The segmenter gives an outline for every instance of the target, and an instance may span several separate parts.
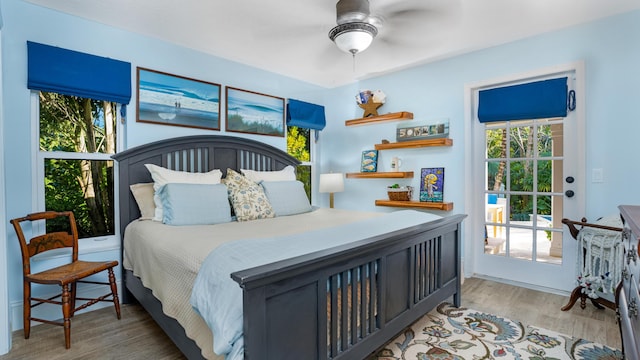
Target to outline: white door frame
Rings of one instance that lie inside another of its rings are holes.
[[[585,111],[584,61],[579,61],[570,63],[481,81],[465,85],[464,93],[465,113],[465,172],[468,178],[473,177],[478,171],[477,167],[483,165],[483,162],[478,162],[475,153],[475,145],[484,142],[483,132],[476,131],[478,125],[474,111],[477,107],[477,91],[482,88],[495,87],[528,79],[551,76],[571,72],[575,73],[576,108],[575,112],[577,141],[572,147],[577,151],[575,169],[582,169],[582,173],[575,175],[576,181],[572,186],[575,192],[582,195],[574,197],[575,205],[578,212],[585,213],[585,190],[586,186],[585,147]],[[465,213],[471,214],[465,221],[464,243],[463,247],[465,276],[470,277],[476,273],[478,257],[482,255],[478,247],[483,245],[478,239],[477,234],[483,234],[485,208],[477,200],[477,194],[484,192],[484,181],[478,178],[478,181],[469,181],[465,187]],[[572,283],[565,289],[550,288],[534,284],[515,283],[520,286],[552,292],[566,294],[573,288]],[[567,236],[568,231],[564,231],[563,242],[572,241],[566,249],[575,249],[574,240]],[[570,259],[575,259],[575,254],[568,254]],[[575,274],[569,274],[570,278],[575,279]],[[563,256],[563,261],[568,261],[567,257]]]

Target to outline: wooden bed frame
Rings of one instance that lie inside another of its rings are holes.
[[[454,305],[460,306],[460,278],[461,222],[467,215],[451,215],[437,220],[331,249],[232,273],[231,277],[243,288],[245,359],[364,359],[441,302],[453,297]],[[151,163],[179,171],[203,172],[215,169],[252,169],[261,171],[280,170],[286,166],[300,164],[297,160],[280,150],[254,140],[229,136],[206,135],[168,139],[130,149],[113,156],[118,162],[119,178],[120,228],[123,239],[126,226],[141,215],[129,188],[131,184],[153,182],[144,164]],[[123,302],[139,301],[188,359],[202,359],[200,348],[186,336],[184,330],[177,321],[163,314],[161,304],[131,271],[123,271]]]

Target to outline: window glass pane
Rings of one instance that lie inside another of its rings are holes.
[[[45,159],[44,163],[45,171],[45,202],[46,210],[61,211],[71,210],[75,215],[80,238],[108,235],[114,235],[113,182],[113,161]],[[51,230],[49,222],[47,222],[47,231]]]
[[[546,157],[553,156],[552,151],[553,142],[553,138],[551,132],[551,125],[542,125],[537,128],[538,130],[537,134],[538,140],[538,157]]]
[[[537,163],[538,166],[537,171],[537,192],[552,192],[552,168],[554,161],[550,160],[538,160]]]
[[[534,155],[533,152],[533,126],[519,126],[517,127],[512,127],[510,130],[510,158],[530,158]]]
[[[506,158],[506,128],[501,129],[492,129],[486,131],[487,149],[487,159],[491,159]]]
[[[40,151],[57,151],[81,153],[102,153],[111,154],[115,153],[116,141],[115,133],[117,114],[117,107],[115,103],[45,92],[41,92],[39,97],[40,111],[39,134]]]
[[[511,161],[510,164],[510,191],[533,191],[533,161]]]
[[[300,128],[293,126],[287,128],[287,152],[294,157],[299,160],[305,162],[311,161],[310,148],[311,141],[310,137],[311,131],[310,129]]]
[[[301,181],[304,185],[305,190],[310,201],[311,201],[311,166],[307,165],[299,165],[296,169],[296,174],[297,180]]]
[[[487,161],[487,190],[492,191],[498,191],[502,192],[505,191],[505,185],[507,180],[505,176],[506,174],[506,161]]]
[[[509,237],[510,239],[508,248],[509,257],[525,260],[532,260],[533,252],[533,233],[529,229],[525,229],[521,228],[511,227],[509,230]]]
[[[533,204],[533,197],[529,195],[517,195],[513,194],[515,195],[511,195],[509,205],[510,214],[510,219],[512,223],[519,222],[526,222],[519,225],[530,225],[530,215],[532,214]]]

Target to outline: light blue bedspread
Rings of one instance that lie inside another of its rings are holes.
[[[281,237],[243,240],[226,243],[212,251],[203,262],[195,281],[190,300],[191,304],[211,329],[214,335],[213,349],[216,354],[225,355],[227,360],[242,360],[244,356],[242,333],[243,329],[242,308],[242,291],[238,284],[230,278],[230,274],[237,271],[341,245],[438,219],[440,216],[413,210],[402,210],[369,219],[335,227],[316,230],[300,234]]]

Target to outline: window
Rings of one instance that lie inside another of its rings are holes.
[[[562,174],[563,158],[562,138],[564,118],[490,122],[485,129],[486,149],[486,191],[485,253],[547,263],[559,264],[562,260],[561,255],[555,255],[551,249],[553,237],[562,238],[561,210],[563,206],[562,177],[556,174]]]
[[[38,152],[36,162],[37,174],[35,187],[38,189],[36,203],[37,209],[60,211],[71,210],[75,214],[80,238],[101,237],[115,234],[114,163],[110,156],[116,152],[116,134],[118,114],[118,104],[114,102],[90,99],[43,91],[34,93],[38,111],[37,122],[38,126],[37,139]],[[47,221],[47,231],[56,228],[57,224]]]
[[[287,151],[289,154],[302,162],[296,169],[297,179],[303,183],[308,197],[311,202],[311,197],[312,161],[311,136],[312,130],[310,129],[293,126],[287,126]]]

